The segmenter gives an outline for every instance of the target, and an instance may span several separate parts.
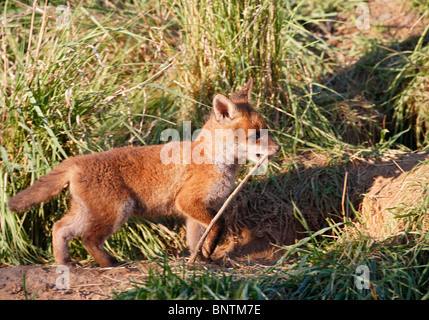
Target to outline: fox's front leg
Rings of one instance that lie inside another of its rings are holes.
[[[206,230],[206,226],[192,218],[188,217],[186,221],[186,230],[187,244],[192,254],[197,248],[198,243],[201,238]],[[214,251],[223,233],[224,226],[224,222],[221,217],[219,222],[218,220],[218,225],[217,230],[213,233],[213,228],[217,228],[214,226],[206,239],[203,248],[202,247],[204,257],[210,256]]]
[[[195,250],[197,244],[205,230],[205,229],[210,223],[216,213],[213,209],[207,208],[203,200],[194,197],[190,198],[185,194],[180,193],[176,199],[176,205],[179,210],[188,217],[187,226],[187,241],[190,246],[191,251]],[[224,227],[224,223],[223,219],[219,219],[213,227],[205,240],[202,250],[204,258],[209,259],[211,255],[214,251],[222,235]]]

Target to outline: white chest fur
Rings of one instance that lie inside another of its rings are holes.
[[[211,207],[216,207],[227,197],[228,197],[234,184],[235,179],[238,171],[239,166],[232,164],[215,164],[216,168],[222,176],[222,178],[212,186],[209,190],[206,200],[207,204]]]

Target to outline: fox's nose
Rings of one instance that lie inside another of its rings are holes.
[[[281,148],[280,145],[278,145],[275,141],[271,140],[271,144],[269,150],[272,152],[270,152],[272,155],[277,153],[279,152]]]
[[[278,153],[279,152],[281,148],[279,144],[278,146],[278,144],[274,142],[275,145],[274,148],[275,153]]]

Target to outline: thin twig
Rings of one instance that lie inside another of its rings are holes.
[[[215,216],[207,227],[204,233],[200,239],[195,250],[190,259],[190,263],[194,263],[201,249],[206,238],[214,225],[219,219],[229,204],[232,200],[238,193],[246,183],[250,177],[258,168],[268,157],[268,155],[264,155],[255,165],[249,172],[246,176],[226,200]]]
[[[343,189],[342,198],[342,202],[341,200],[342,206],[342,210],[343,218],[348,218],[348,210],[346,213],[345,208],[345,200],[347,185],[348,173],[346,170],[345,175]]]

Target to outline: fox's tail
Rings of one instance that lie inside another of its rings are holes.
[[[8,206],[11,211],[18,212],[24,211],[36,205],[49,200],[61,192],[61,191],[69,181],[69,162],[65,162],[54,168],[49,174],[48,174],[36,181],[34,185],[20,192],[9,200]]]

